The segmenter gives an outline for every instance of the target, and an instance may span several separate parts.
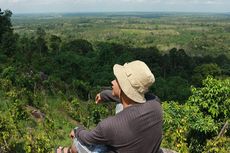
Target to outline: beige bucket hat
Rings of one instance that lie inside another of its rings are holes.
[[[154,76],[148,67],[144,62],[137,60],[129,63],[125,63],[122,67],[122,65],[115,64],[113,68],[113,71],[116,78],[117,79],[122,91],[126,94],[127,97],[138,103],[145,103],[146,101],[144,94],[148,91],[149,87],[155,82],[155,78]]]

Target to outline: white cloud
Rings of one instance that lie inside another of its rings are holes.
[[[122,2],[136,3],[159,3],[163,0],[116,0]]]
[[[225,4],[223,3],[227,2],[227,0],[165,0],[167,1],[163,1],[167,4],[174,4],[178,5],[185,4]]]
[[[211,0],[207,0],[206,3],[207,4],[223,4],[223,1]]]
[[[0,4],[4,5],[4,3],[11,4],[11,5],[18,4],[53,4],[53,5],[62,3],[63,4],[68,4],[70,5],[74,3],[89,3],[87,4],[94,3],[108,3],[112,2],[112,3],[116,2],[121,4],[124,3],[130,2],[131,3],[160,3],[164,4],[165,3],[174,4],[189,3],[193,3],[197,4],[201,3],[218,4],[222,4],[229,1],[230,0],[0,0]]]

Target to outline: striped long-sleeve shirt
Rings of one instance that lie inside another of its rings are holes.
[[[89,131],[85,130],[82,128],[77,128],[76,135],[78,139],[87,144],[104,144],[110,147],[114,152],[123,153],[156,153],[160,152],[160,147],[162,136],[162,122],[163,118],[161,104],[159,100],[156,96],[150,95],[146,95],[147,102],[142,104],[135,104],[124,109],[124,110],[112,117],[109,117],[101,121],[93,130]],[[120,100],[112,96],[111,91],[108,90],[101,92],[101,97],[104,101],[108,100],[113,101],[118,101]]]

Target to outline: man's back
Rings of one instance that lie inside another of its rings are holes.
[[[121,112],[117,114],[113,117],[108,118],[102,121],[99,125],[101,128],[103,136],[107,138],[107,145],[111,146],[116,152],[127,153],[147,153],[158,152],[160,145],[162,137],[162,114],[161,105],[158,101],[152,100],[147,102],[143,104],[136,104],[126,108]]]

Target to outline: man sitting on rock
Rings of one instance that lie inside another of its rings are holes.
[[[119,112],[114,117],[109,117],[101,121],[93,130],[89,131],[79,127],[76,127],[70,134],[73,141],[71,148],[61,148],[57,149],[57,153],[66,152],[77,153],[103,153],[107,152],[126,153],[156,153],[161,152],[160,146],[162,137],[162,110],[160,100],[155,96],[150,94],[146,94],[149,88],[155,81],[154,76],[146,64],[141,61],[135,61],[122,65],[114,64],[113,71],[116,79],[112,81],[112,91],[103,91],[95,97],[97,103],[108,100],[111,101],[118,101],[123,105]]]

